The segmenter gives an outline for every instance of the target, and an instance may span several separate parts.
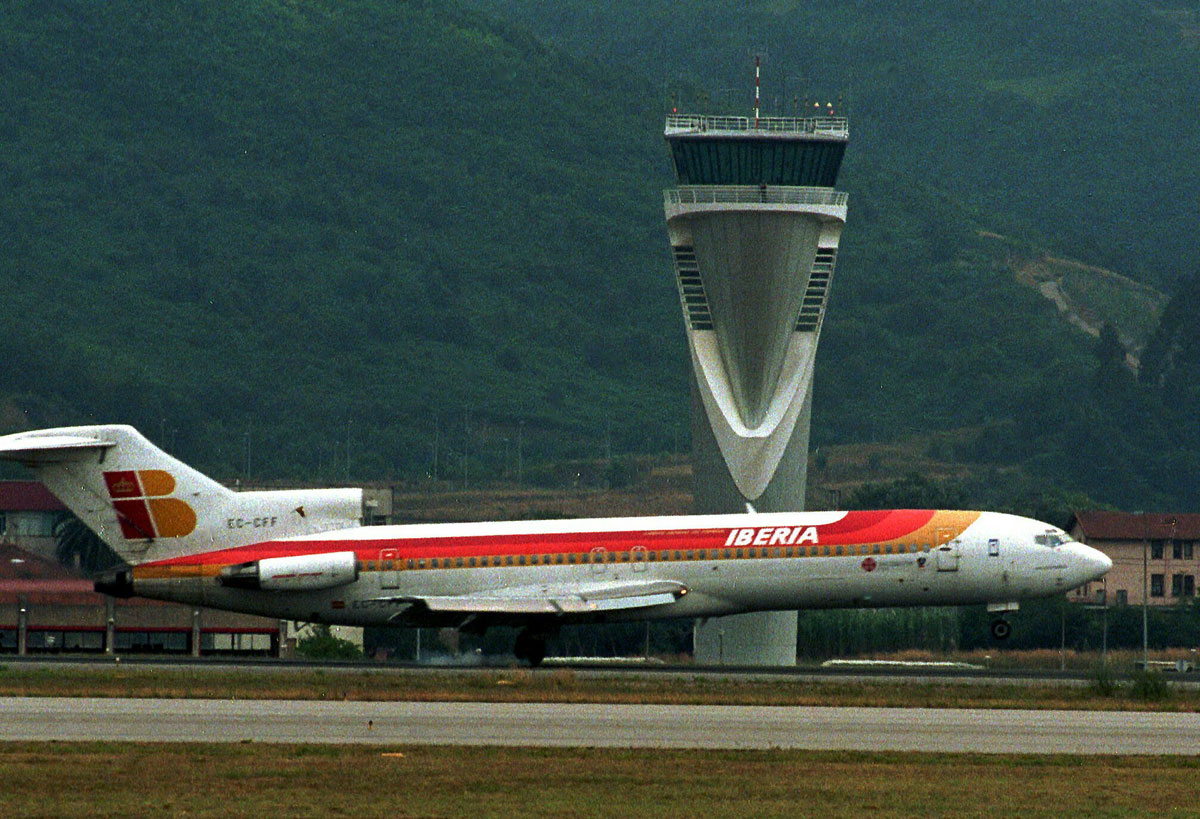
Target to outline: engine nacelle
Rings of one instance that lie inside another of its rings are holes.
[[[272,558],[227,566],[221,570],[218,580],[224,586],[244,589],[274,591],[305,591],[331,588],[354,582],[358,576],[355,552],[342,552]]]

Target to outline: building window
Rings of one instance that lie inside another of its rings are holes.
[[[1179,597],[1183,595],[1183,580],[1184,576],[1181,574],[1174,574],[1172,577],[1172,591],[1171,593],[1173,597]]]
[[[1191,575],[1185,575],[1183,581],[1183,596],[1188,597],[1195,597],[1195,576]]]
[[[1164,542],[1161,540],[1151,540],[1150,555],[1151,559],[1158,560],[1163,559],[1164,553]]]
[[[1150,578],[1150,593],[1151,597],[1164,597],[1164,574],[1152,574]]]
[[[1183,559],[1190,560],[1194,559],[1194,541],[1182,541],[1183,553]]]
[[[1120,606],[1124,606],[1128,604],[1128,592],[1124,589],[1118,589],[1116,592],[1116,604]]]

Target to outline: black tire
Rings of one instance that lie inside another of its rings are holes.
[[[993,638],[1000,641],[1007,639],[1010,636],[1012,628],[1008,621],[1003,619],[998,619],[991,622],[990,631]]]
[[[518,634],[514,647],[514,654],[518,660],[526,662],[532,667],[536,667],[542,663],[546,653],[546,639],[526,630]]]

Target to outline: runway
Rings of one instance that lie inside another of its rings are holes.
[[[360,743],[400,746],[425,744],[643,748],[786,749],[1008,753],[1125,754],[1195,754],[1200,752],[1200,714],[1022,710],[478,703],[414,702],[338,702],[291,700],[187,700],[30,697],[0,699],[0,740],[87,741],[321,743]]]

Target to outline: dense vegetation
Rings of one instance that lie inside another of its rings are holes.
[[[458,451],[441,462],[460,466],[467,424],[479,436],[516,433],[518,420],[530,427],[525,456],[569,453],[574,438],[598,441],[610,416],[621,448],[664,448],[675,415],[660,396],[684,393],[684,371],[654,187],[667,161],[654,133],[657,121],[617,75],[569,65],[525,34],[439,4],[247,2],[228,7],[125,1],[107,4],[8,3],[0,10],[2,187],[5,333],[0,338],[7,425],[124,419],[223,475],[288,475],[342,476],[348,437],[353,478],[385,477],[431,469],[434,435]]]
[[[994,225],[1013,220],[1038,227],[1042,237],[1075,256],[1167,284],[1180,277],[1179,261],[1200,255],[1200,238],[1193,229],[1200,169],[1193,160],[1200,148],[1193,112],[1200,109],[1200,89],[1194,81],[1200,46],[1200,9],[1185,0],[1099,0],[1084,7],[1069,0],[974,2],[931,0],[900,6],[886,0],[716,0],[688,10],[669,0],[653,0],[627,5],[598,4],[582,0],[470,0],[477,7],[518,22],[576,55],[603,64],[633,67],[651,93],[673,92],[681,109],[748,114],[753,102],[753,56],[763,56],[762,99],[766,112],[790,115],[806,102],[840,101],[854,122],[844,187],[855,194],[863,167],[886,167],[907,178],[920,178],[985,210]],[[887,196],[875,201],[878,207],[894,206]]]
[[[128,421],[197,466],[223,477],[349,480],[509,474],[533,460],[687,448],[687,365],[661,219],[660,190],[672,181],[659,129],[671,88],[731,88],[763,36],[772,69],[790,88],[849,89],[855,131],[841,186],[851,192],[851,211],[819,363],[814,443],[886,439],[926,430],[972,426],[978,440],[956,456],[1025,475],[999,499],[972,490],[967,497],[1005,504],[1034,481],[1131,507],[1195,504],[1193,413],[1160,411],[1195,359],[1171,352],[1154,384],[1109,386],[1090,340],[1072,330],[978,238],[981,227],[1019,234],[1167,283],[1175,258],[1194,253],[1195,231],[1179,229],[1178,191],[1195,188],[1195,134],[1183,128],[1194,108],[1193,53],[1179,34],[1192,21],[1103,2],[1082,16],[1071,6],[923,4],[900,20],[881,4],[769,3],[763,23],[721,2],[697,16],[656,0],[630,10],[577,3],[488,2],[483,13],[440,2],[248,0],[233,6],[117,0],[105,4],[16,2],[0,6],[0,269],[5,330],[0,336],[1,429],[93,421]],[[1172,93],[1136,95],[1137,120],[1113,129],[1112,84],[1145,75]],[[1130,221],[1124,197],[1153,183]],[[1072,55],[1086,42],[1086,68]]]

